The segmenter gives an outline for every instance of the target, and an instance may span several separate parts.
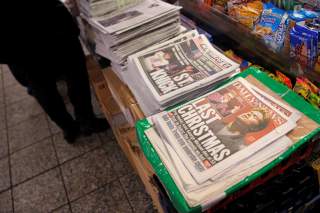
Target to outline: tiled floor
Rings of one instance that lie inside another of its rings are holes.
[[[59,129],[44,113],[33,97],[27,95],[26,90],[17,83],[6,66],[0,64],[0,213],[9,212],[37,213],[48,212],[82,212],[155,212],[150,198],[146,193],[140,180],[135,174],[115,140],[111,130],[101,134],[79,139],[76,144],[70,145],[65,142]],[[65,97],[66,87],[61,84],[59,88]],[[96,107],[96,113],[101,112]]]

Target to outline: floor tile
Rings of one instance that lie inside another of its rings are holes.
[[[18,84],[18,83],[12,74],[9,68],[7,67],[9,66],[4,65],[3,80],[4,78],[4,86],[7,87]]]
[[[112,164],[114,169],[118,175],[118,177],[121,177],[128,174],[134,173],[134,171],[132,167],[122,150],[118,144],[115,140],[104,141],[103,146],[107,153],[107,155],[109,159]]]
[[[4,91],[2,77],[1,72],[0,74],[0,106],[2,106],[3,108],[4,102]]]
[[[5,120],[5,109],[3,105],[0,105],[0,129],[4,129],[6,127]]]
[[[6,129],[0,129],[0,159],[8,155],[8,150],[7,135]]]
[[[41,107],[38,103],[34,98],[27,98],[13,104],[7,106],[7,118],[8,126],[12,126],[21,122],[22,121],[32,118],[42,113],[43,111]]]
[[[9,162],[8,158],[4,158],[0,160],[0,192],[5,190],[9,188],[10,187],[10,183],[9,168]]]
[[[0,107],[4,107],[4,92],[2,86],[1,79],[0,81]]]
[[[80,157],[74,160],[67,162],[60,167],[62,167],[63,175],[68,193],[69,197],[71,201],[77,199],[85,194],[94,190],[118,178],[115,175],[110,162],[109,162],[103,149],[97,149]]]
[[[73,212],[90,213],[110,212],[123,213],[128,213],[133,212],[128,202],[125,194],[119,182],[120,181],[115,181],[100,189],[71,203],[72,210]]]
[[[59,132],[59,134],[53,136],[54,143],[57,153],[60,164],[68,160],[76,157],[97,147],[101,146],[101,142],[99,137],[96,134],[88,137],[80,137],[75,143],[71,144],[67,143],[63,138],[63,134]]]
[[[10,190],[0,193],[0,212],[3,213],[8,213],[13,212],[12,207],[12,201],[11,190]]]
[[[92,94],[92,104],[95,115],[98,115],[96,116],[103,114],[103,113],[97,100],[94,94]]]
[[[64,205],[64,206],[57,209],[51,212],[52,213],[71,213],[70,208],[70,206],[68,205]]]
[[[42,114],[26,121],[24,121],[12,127],[9,127],[8,132],[9,130],[9,139],[10,153],[14,152],[31,144],[42,140],[51,135],[48,127],[48,123],[44,114]]]
[[[58,164],[55,154],[51,139],[51,138],[41,142],[33,145],[17,152],[11,155],[11,163],[12,179],[13,185],[17,184],[27,179],[37,175],[42,172],[51,168],[52,168]]]
[[[62,130],[55,124],[57,123],[55,123],[47,116],[48,122],[49,124],[49,128],[52,134],[56,134],[62,132]]]
[[[7,87],[5,87],[5,100],[7,105],[9,105],[24,99],[27,98],[33,98],[27,94],[27,92],[26,88],[25,88],[19,84],[15,84]]]
[[[131,205],[134,209],[134,211],[138,213],[141,212],[152,212],[153,210],[152,201],[150,197],[145,190],[143,183],[141,181],[138,176],[133,174],[134,175],[127,175],[119,179],[122,185],[123,186],[128,198]]]
[[[10,72],[9,68],[6,64],[2,64],[0,67],[1,67],[3,73],[6,72]]]
[[[52,134],[56,134],[62,131],[50,118],[48,118],[49,122],[49,126],[52,133]],[[74,119],[75,117],[73,105],[69,102],[68,102],[65,100],[67,110]],[[99,115],[98,113],[97,115]]]
[[[99,135],[101,139],[103,144],[106,144],[108,147],[108,143],[111,141],[115,141],[116,139],[114,135],[112,130],[110,129],[106,130],[105,132],[99,133]]]
[[[14,207],[16,213],[25,212],[48,212],[53,210],[67,203],[66,195],[58,168],[50,171],[26,182],[13,188]]]

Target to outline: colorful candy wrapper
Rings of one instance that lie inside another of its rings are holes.
[[[246,3],[240,2],[240,4],[238,0],[232,0],[228,2],[228,14],[237,20],[242,24],[246,26],[252,30],[254,26],[257,22],[263,10],[263,4],[260,0],[253,1]]]
[[[242,71],[248,68],[251,64],[251,63],[243,59],[237,55],[231,50],[227,50],[229,51],[225,51],[224,53],[226,56],[239,64],[240,64],[240,70]]]
[[[279,81],[284,84],[289,88],[292,89],[292,84],[290,78],[289,78],[285,75],[279,71],[276,71],[276,75],[278,79],[278,81]]]
[[[307,99],[312,105],[318,108],[320,107],[320,97],[317,95],[313,93],[310,93]]]
[[[312,67],[313,67],[313,63],[312,58],[313,60],[312,54],[312,50],[314,49],[312,36],[307,35],[305,36],[299,34],[293,29],[290,33],[290,56],[293,60],[291,67],[291,71],[298,74],[301,74]]]
[[[304,25],[299,23],[294,27],[294,31],[297,35],[310,38],[311,40],[312,38],[312,45],[310,49],[310,67],[313,67],[318,54],[320,34],[316,31],[311,29]]]
[[[297,13],[294,11],[289,11],[288,14],[288,25],[287,30],[285,34],[285,38],[283,51],[285,55],[289,55],[290,51],[290,33],[293,28],[296,24],[296,23],[303,22],[304,22],[306,17],[302,14]]]
[[[288,15],[286,12],[283,16],[278,28],[274,34],[273,40],[272,40],[270,44],[274,51],[279,52],[282,48],[283,47],[286,34],[288,26],[289,21],[288,19]]]
[[[320,89],[307,78],[305,77],[300,77],[301,80],[304,81],[305,85],[307,86],[310,91],[318,95],[320,95]]]
[[[286,10],[292,10],[298,5],[303,5],[295,0],[273,0],[274,4],[278,7]]]
[[[306,99],[308,98],[310,92],[311,92],[308,86],[303,80],[304,79],[298,78],[296,79],[296,83],[293,89],[295,92],[301,96]]]
[[[271,46],[275,51],[279,51],[281,48],[283,44],[286,30],[288,25],[287,19],[288,15],[286,15],[285,11],[282,10],[276,7],[272,4],[270,3],[266,3],[268,4],[264,4],[264,9],[261,16],[259,23],[258,23],[253,31],[253,33],[257,34],[258,36],[262,37],[266,44]]]
[[[297,93],[303,97],[310,103],[314,106],[318,108],[320,107],[320,102],[319,89],[311,82],[306,78],[302,77],[299,77],[296,79],[296,83],[293,90]]]
[[[315,61],[314,71],[318,73],[320,73],[320,56],[318,56],[316,62]]]
[[[235,54],[234,53],[232,50],[227,50],[229,51],[225,51],[224,53],[226,56],[239,64],[241,64],[243,60],[243,59],[238,56]]]
[[[320,1],[318,0],[296,0],[296,2],[303,3],[304,8],[310,9],[313,10],[319,10],[320,8]]]

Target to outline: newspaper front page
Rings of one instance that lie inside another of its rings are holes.
[[[210,43],[203,34],[182,42],[173,44],[167,47],[153,51],[143,51],[133,60],[145,80],[147,85],[159,103],[160,103],[164,100],[170,100],[178,96],[194,89],[199,86],[204,86],[216,82],[216,80],[236,70],[239,66],[212,47]]]
[[[265,101],[251,89],[249,83],[241,77],[224,86],[202,97],[175,109],[158,115],[156,119],[157,130],[167,137],[168,142],[172,145],[192,175],[198,183],[202,183],[207,180],[212,178],[231,166],[240,161],[245,159],[278,138],[286,134],[296,126],[295,122],[289,119],[271,105]]]
[[[289,119],[295,122],[297,122],[301,117],[301,113],[295,109],[291,107],[287,104],[285,104],[277,100],[270,95],[253,85],[251,83],[250,87],[263,99],[275,108],[285,116]]]
[[[96,26],[105,32],[109,34],[122,33],[129,30],[141,25],[151,22],[159,18],[170,14],[180,10],[180,7],[168,4],[160,0],[145,0],[140,3],[132,7],[122,9],[118,10],[111,14],[102,18],[97,19],[93,20]]]

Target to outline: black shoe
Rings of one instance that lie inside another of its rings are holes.
[[[80,129],[81,133],[88,136],[89,135],[94,134],[92,133],[97,133],[102,132],[110,128],[110,126],[106,119],[98,118],[94,118],[92,119],[80,122],[79,125],[80,125]]]
[[[77,127],[67,130],[64,130],[63,132],[64,138],[67,142],[71,144],[75,142],[76,140],[80,135],[80,129]]]

